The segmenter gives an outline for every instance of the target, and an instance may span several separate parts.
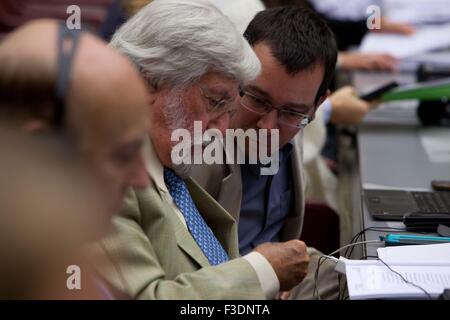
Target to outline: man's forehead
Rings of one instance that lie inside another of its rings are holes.
[[[71,109],[76,110],[78,122],[82,122],[88,135],[93,135],[101,139],[120,140],[129,135],[134,135],[133,131],[145,131],[148,124],[148,108],[146,100],[147,95],[145,91],[140,90],[136,83],[135,88],[129,88],[113,86],[114,90],[111,91],[97,90],[97,95],[88,97],[76,102],[85,102],[82,108],[76,105]]]
[[[224,74],[215,72],[212,72],[205,75],[200,79],[199,84],[206,84],[212,89],[216,89],[218,90],[223,89],[234,88],[238,87],[239,83],[237,79],[230,77]]]
[[[269,44],[263,42],[256,45],[253,48],[261,63],[262,69],[260,75],[250,84],[255,84],[269,94],[273,100],[283,100],[287,104],[293,103],[296,104],[304,104],[308,106],[313,106],[315,101],[316,95],[323,80],[324,72],[324,68],[322,64],[316,63],[294,74],[289,73],[286,68],[273,54]]]

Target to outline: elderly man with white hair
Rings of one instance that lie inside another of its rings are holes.
[[[141,71],[148,84],[151,128],[146,152],[148,173],[152,184],[145,191],[131,190],[125,203],[122,214],[114,220],[112,234],[102,241],[100,247],[107,252],[113,266],[102,268],[101,272],[108,280],[133,298],[144,299],[257,299],[274,298],[280,290],[288,290],[302,281],[306,274],[309,260],[304,243],[297,240],[274,244],[263,244],[244,257],[239,257],[236,223],[233,218],[194,181],[189,178],[190,166],[174,165],[170,155],[174,144],[171,140],[172,130],[179,128],[192,129],[194,121],[202,121],[202,131],[216,129],[223,133],[228,126],[233,103],[237,97],[239,85],[256,77],[260,71],[260,62],[249,45],[228,19],[215,7],[205,0],[156,0],[141,10],[114,35],[111,45],[129,57]]]

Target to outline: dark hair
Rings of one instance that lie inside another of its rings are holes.
[[[41,60],[34,58],[23,59],[21,62],[16,57],[9,55],[0,55],[0,95],[0,121],[7,123],[19,119],[37,118],[51,122],[52,108],[52,98],[55,91],[56,75]]]
[[[305,7],[297,6],[286,6],[282,7],[276,7],[259,12],[250,23],[245,32],[244,36],[252,46],[265,41],[270,46],[273,56],[285,67],[287,74],[294,75],[301,71],[311,68],[317,65],[322,65],[324,69],[324,77],[316,96],[315,102],[317,103],[318,99],[325,94],[333,78],[337,57],[337,48],[334,34],[323,20],[311,10]]]
[[[25,58],[20,61],[14,56],[14,52],[8,53],[7,51],[4,56],[0,56],[0,66],[3,71],[0,75],[0,117],[5,118],[17,116],[34,117],[51,121],[55,128],[62,128],[64,124],[66,110],[65,109],[65,103],[69,82],[71,68],[81,33],[75,30],[69,30],[63,22],[60,22],[59,26],[57,48],[58,61],[57,70],[57,75],[53,74],[54,70],[42,64],[39,58]],[[67,50],[63,44],[70,39],[70,46]],[[53,105],[52,111],[48,109]],[[49,112],[51,117],[49,120]]]

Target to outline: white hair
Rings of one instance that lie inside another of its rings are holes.
[[[208,72],[218,72],[242,82],[253,80],[259,74],[261,67],[259,60],[246,40],[236,29],[228,18],[223,15],[218,9],[206,0],[155,0],[141,10],[121,27],[112,38],[111,46],[128,56],[140,69],[143,74],[154,86],[165,85],[173,87],[189,83],[196,80]]]

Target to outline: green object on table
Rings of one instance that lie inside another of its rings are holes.
[[[436,80],[428,82],[411,85],[402,86],[392,90],[384,94],[381,99],[385,102],[389,101],[402,100],[441,100],[444,98],[450,99],[450,79],[445,79],[443,80]]]

